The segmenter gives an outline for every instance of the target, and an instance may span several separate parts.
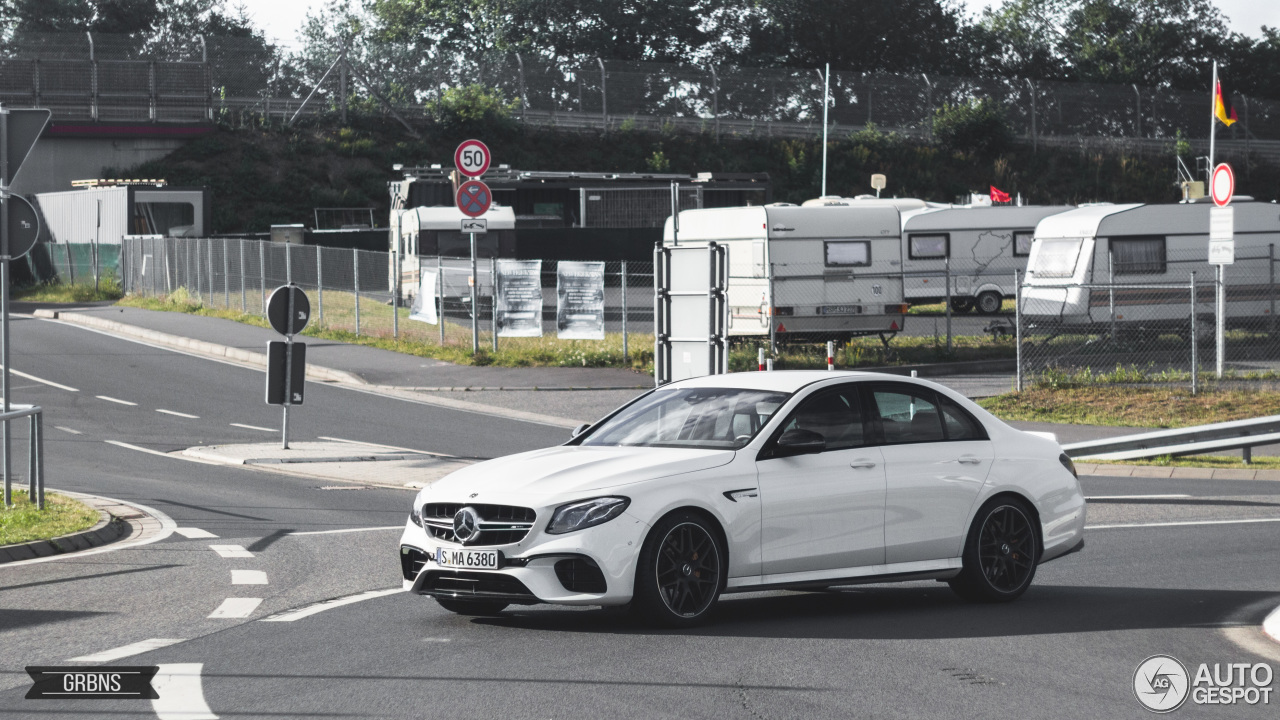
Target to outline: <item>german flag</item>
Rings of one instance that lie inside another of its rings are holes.
[[[1229,93],[1224,92],[1221,81],[1216,82],[1214,94],[1214,116],[1225,125],[1230,126],[1238,120],[1236,112],[1230,103],[1229,97]]]

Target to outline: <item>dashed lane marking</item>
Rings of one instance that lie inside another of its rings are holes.
[[[152,682],[153,687],[159,697],[150,701],[159,720],[217,720],[218,716],[213,713],[204,696],[202,681],[202,663],[159,664],[159,670]]]
[[[207,617],[211,619],[240,619],[249,617],[262,601],[262,598],[250,598],[234,597],[225,599],[219,607]]]
[[[231,576],[232,578],[231,583],[234,585],[268,585],[268,580],[267,575],[264,571],[254,570],[231,570]]]
[[[189,527],[178,527],[173,531],[189,539],[194,539],[217,538],[218,536],[212,533],[202,529]]]
[[[185,641],[181,639],[153,638],[93,654],[68,659],[66,662],[104,663],[154,650]]]
[[[341,534],[348,533],[371,531],[402,530],[405,526],[384,526],[382,527],[352,528],[346,529],[315,531],[291,532],[287,534],[291,536],[316,535]]]
[[[137,403],[104,395],[97,395],[96,398],[106,401],[128,406],[137,406]]]
[[[349,596],[323,601],[294,610],[286,611],[260,620],[266,622],[291,622],[339,607],[359,602],[404,592],[403,588],[394,588],[382,590],[373,590]]]
[[[1268,523],[1280,522],[1280,517],[1272,518],[1259,518],[1228,520],[1183,521],[1152,523],[1085,526],[1086,530],[1145,528],[1195,526],[1222,525]]]
[[[229,423],[230,426],[253,430],[265,432],[276,432],[276,429],[262,427],[238,423]]]
[[[199,416],[166,409],[157,409],[156,412],[169,415],[191,419],[199,419]]]
[[[77,388],[72,387],[38,377],[10,368],[10,373],[17,376],[70,392],[80,392]]]
[[[253,553],[239,545],[210,545],[209,547],[219,555],[224,558],[250,558],[254,557]]]
[[[57,429],[64,432],[75,435],[79,435],[83,432],[66,427],[62,426],[53,426]]]

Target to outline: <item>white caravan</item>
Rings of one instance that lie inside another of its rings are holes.
[[[461,232],[461,223],[468,218],[455,206],[414,207],[400,214],[392,213],[391,254],[388,280],[390,289],[394,290],[394,266],[397,249],[394,223],[399,220],[401,276],[401,291],[404,296],[411,297],[416,294],[419,281],[419,259],[425,255],[433,259],[438,256],[462,258],[470,258],[470,236]],[[515,236],[515,214],[511,207],[494,205],[480,218],[487,221],[487,232],[477,235],[477,256],[483,258],[514,256]]]
[[[994,314],[1001,309],[1003,299],[1015,295],[1014,271],[1025,271],[1037,224],[1044,218],[1071,210],[1071,206],[933,206],[903,212],[902,247],[905,298],[911,305],[944,302],[947,296],[947,274],[951,277],[951,305],[955,312],[966,312],[975,308],[982,314]]]
[[[900,211],[890,202],[860,204],[825,200],[821,205],[796,206],[791,204],[682,211],[679,215],[678,243],[703,244],[711,241],[728,246],[729,278],[729,336],[769,336],[772,330],[775,340],[829,340],[875,334],[886,336],[902,331],[906,310],[901,282]],[[668,218],[664,232],[664,244],[674,244],[672,219]]]
[[[1210,203],[1199,202],[1186,204],[1088,206],[1045,218],[1037,227],[1028,265],[1027,285],[1023,290],[1022,316],[1041,325],[1073,326],[1079,330],[1096,329],[1112,322],[1111,308],[1114,301],[1117,323],[1140,323],[1153,327],[1186,328],[1190,315],[1189,273],[1196,272],[1200,302],[1211,302],[1215,269],[1208,261]],[[1267,260],[1280,240],[1280,211],[1276,204],[1236,200],[1231,206],[1234,210],[1235,264],[1226,266],[1228,323],[1270,316],[1274,296]],[[1081,284],[1107,284],[1144,284],[1149,287],[1129,289],[1081,288]]]

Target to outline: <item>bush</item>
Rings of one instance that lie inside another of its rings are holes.
[[[1007,148],[1013,139],[1013,134],[1000,106],[989,99],[983,98],[956,105],[944,105],[936,111],[933,132],[942,143],[956,150],[976,152],[981,155],[993,155]]]
[[[476,84],[446,89],[439,102],[427,105],[433,117],[440,125],[447,129],[510,125],[514,122],[513,116],[519,105],[519,99],[508,101],[500,89],[490,88]]]

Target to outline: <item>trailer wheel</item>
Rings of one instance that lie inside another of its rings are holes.
[[[959,313],[966,313],[973,309],[974,305],[974,302],[972,298],[964,297],[957,297],[951,299],[951,307],[954,312]]]
[[[1002,306],[1003,298],[999,293],[992,291],[988,291],[980,294],[976,300],[977,308],[980,313],[986,315],[990,315],[998,313]]]

